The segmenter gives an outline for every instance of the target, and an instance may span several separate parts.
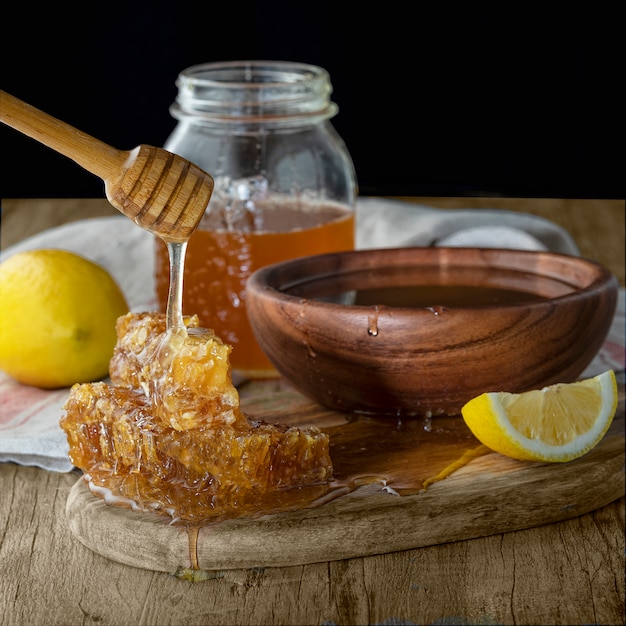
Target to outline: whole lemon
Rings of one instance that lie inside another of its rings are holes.
[[[67,387],[75,383],[91,382],[106,376],[116,341],[115,325],[118,317],[128,312],[129,308],[123,292],[112,276],[101,266],[77,254],[62,249],[40,249],[17,253],[0,263],[0,368],[17,381],[29,385],[47,389]]]

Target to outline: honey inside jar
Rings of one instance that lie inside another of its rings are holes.
[[[232,367],[249,377],[265,377],[277,375],[272,364],[259,347],[247,318],[245,288],[248,277],[257,269],[278,262],[302,256],[353,249],[355,241],[354,213],[339,204],[313,204],[304,210],[301,204],[261,205],[257,207],[262,216],[262,223],[250,225],[249,229],[231,230],[202,222],[188,242],[184,272],[183,313],[197,314],[202,327],[213,329],[218,336],[233,347],[231,358]],[[166,308],[169,289],[169,258],[166,244],[157,239],[155,276],[157,296],[161,310]]]

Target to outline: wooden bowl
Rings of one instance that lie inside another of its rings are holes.
[[[247,310],[258,342],[279,373],[303,394],[325,406],[340,411],[399,416],[457,415],[464,403],[486,391],[520,392],[576,379],[596,355],[608,333],[617,303],[618,281],[607,269],[592,261],[556,253],[495,249],[430,247],[362,250],[305,257],[264,267],[251,275],[247,287]]]

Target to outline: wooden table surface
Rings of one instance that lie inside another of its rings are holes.
[[[163,573],[133,568],[109,560],[87,549],[70,534],[65,517],[66,498],[79,473],[57,473],[6,463],[0,465],[0,626],[36,625],[111,624],[222,624],[226,625],[297,624],[625,624],[624,587],[624,498],[583,516],[558,523],[475,539],[376,556],[290,567],[218,571],[202,583],[191,583]],[[552,220],[569,230],[584,256],[598,260],[614,272],[624,287],[624,201],[616,200],[505,199],[505,198],[410,198],[416,202],[442,208],[497,208],[526,211]],[[63,223],[92,216],[119,215],[105,200],[8,200],[2,200],[1,244],[3,249],[33,234]]]

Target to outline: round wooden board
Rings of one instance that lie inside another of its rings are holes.
[[[623,496],[625,492],[625,460],[624,411],[622,403],[611,428],[601,443],[582,458],[564,464],[548,464],[521,462],[493,453],[477,458],[442,481],[435,483],[419,494],[401,497],[387,493],[380,486],[370,485],[316,508],[256,518],[241,518],[201,527],[197,541],[197,564],[201,570],[211,570],[298,565],[379,554],[496,534],[565,520],[590,512]],[[108,505],[92,494],[82,477],[71,489],[66,506],[67,520],[72,533],[87,547],[106,558],[138,568],[172,573],[193,566],[188,535],[184,527],[168,525],[166,518]]]

